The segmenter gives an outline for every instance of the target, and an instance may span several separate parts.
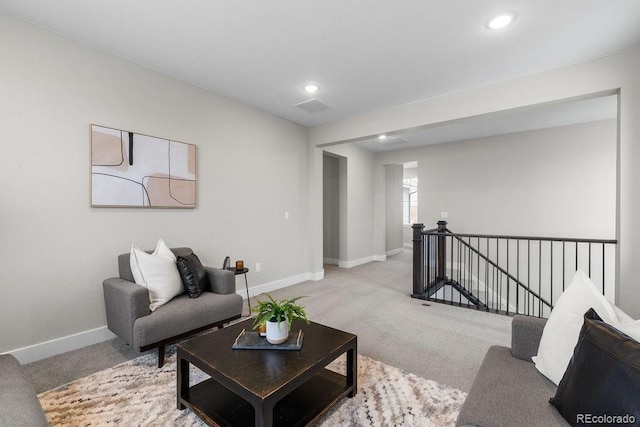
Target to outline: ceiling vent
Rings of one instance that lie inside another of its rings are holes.
[[[385,147],[409,143],[405,140],[400,138],[386,138],[388,139],[380,140],[376,140],[377,143]]]
[[[295,105],[297,107],[309,113],[313,114],[331,109],[332,108],[315,98],[314,99],[308,100]]]

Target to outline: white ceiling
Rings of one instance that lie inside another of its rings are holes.
[[[640,45],[640,1],[636,0],[445,0],[187,0],[0,0],[0,10],[166,74],[306,126],[316,126],[372,111],[587,60]],[[302,86],[309,81],[317,82],[321,90],[314,96],[332,109],[311,113],[293,106],[314,97],[302,92]],[[516,13],[514,24],[502,30],[488,30],[486,23],[490,17],[505,11]]]
[[[441,123],[421,129],[407,130],[397,135],[388,135],[384,142],[377,139],[366,139],[355,142],[359,146],[370,151],[379,152],[413,148],[420,146],[444,143],[555,127],[616,118],[618,101],[616,94],[594,98],[506,111],[449,122]]]

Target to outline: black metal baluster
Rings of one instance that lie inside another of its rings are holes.
[[[539,270],[538,275],[539,285],[540,293],[542,288],[541,282],[542,278],[542,241],[540,238],[539,243],[539,249],[538,258]],[[551,301],[553,301],[552,298]]]
[[[431,250],[431,241],[432,237],[431,235],[427,235],[425,245],[426,243],[426,277],[424,289],[423,293],[427,293],[427,298],[428,300],[428,296],[427,287],[429,283],[430,285],[431,279],[431,265],[430,261],[432,257]]]
[[[567,250],[567,243],[574,243],[575,253],[575,268],[580,267],[580,244],[588,244],[588,273],[590,277],[598,267],[597,262],[602,262],[602,292],[607,291],[607,244],[617,244],[617,240],[574,239],[468,234],[455,234],[446,228],[446,222],[440,221],[437,230],[420,231],[428,240],[416,236],[418,230],[414,230],[414,290],[419,289],[423,294],[415,292],[412,296],[429,299],[429,291],[433,294],[446,282],[443,299],[431,298],[454,305],[453,290],[460,290],[457,305],[461,305],[462,297],[466,297],[467,305],[491,311],[493,305],[496,312],[511,312],[512,285],[515,292],[514,307],[516,313],[545,316],[545,307],[553,308],[557,268],[555,264],[555,242],[562,242],[560,262],[561,286],[563,293],[566,287],[568,261]],[[538,288],[536,292],[532,283],[534,262],[531,241],[538,241]],[[475,279],[478,290],[481,277],[485,283],[484,302],[472,291]],[[543,245],[549,241],[549,265],[543,270]],[[510,272],[514,269],[511,253],[511,240],[515,240],[517,245],[515,253],[516,259],[515,276]],[[506,269],[502,266],[500,245],[503,239],[506,243]],[[446,274],[447,254],[451,257],[450,278]],[[601,259],[594,252],[594,244],[600,244],[602,252]],[[543,294],[542,281],[544,277],[549,277],[549,283],[545,285]],[[451,240],[451,249],[447,251],[446,244],[447,235]],[[491,255],[491,239],[496,241],[495,249]],[[506,297],[506,309],[502,310],[503,293]],[[433,247],[436,243],[440,250],[432,252]],[[521,258],[526,250],[527,259],[523,262]],[[487,240],[482,251],[482,238]],[[526,239],[526,249],[521,243]],[[476,248],[472,245],[471,241],[476,241]],[[520,295],[527,299],[522,301],[522,307]],[[546,294],[550,299],[541,297]],[[431,273],[437,268],[437,274]],[[454,242],[459,247],[453,248]],[[466,245],[466,250],[459,245]],[[433,258],[435,265],[430,265]],[[459,270],[454,274],[454,267]]]
[[[457,243],[457,261],[458,267],[457,280],[461,287],[461,288],[465,288],[461,281],[462,277],[462,272],[461,270],[462,266],[461,257],[462,259],[461,250],[461,245],[459,241]],[[459,296],[458,306],[462,306],[462,292],[458,292]]]
[[[517,261],[516,268],[516,278],[518,284],[520,281],[519,275],[520,273],[520,238],[515,241],[517,242],[516,255],[516,263]],[[520,313],[519,298],[520,291],[519,288],[516,288],[516,313]]]
[[[468,240],[469,259],[470,268],[469,266],[469,272],[470,290],[473,294],[473,256],[471,252],[471,239],[469,236]],[[469,300],[467,300],[467,305],[469,308]]]
[[[478,281],[478,300],[480,297],[479,283],[480,277],[480,254],[478,250],[477,253],[477,272],[476,276]],[[480,238],[478,235],[477,240],[477,246],[476,246],[479,250],[480,246]],[[476,308],[479,309],[481,305],[477,304],[476,303]],[[485,288],[486,290],[486,285]]]
[[[562,289],[564,293],[565,287],[565,274],[566,276],[565,269],[565,264],[566,266],[565,257],[565,241],[563,241],[562,244],[562,252],[563,250],[562,259]]]
[[[590,278],[591,276],[591,250],[592,244],[590,243],[588,243],[588,274]]]
[[[463,283],[463,287],[467,292],[467,294],[473,294],[472,287],[469,281],[470,269],[469,271],[470,265],[470,250],[468,246],[468,242],[461,239],[460,241],[463,246],[462,252],[463,262],[465,267],[463,271],[462,277]],[[469,298],[466,298],[466,303],[468,307],[469,304]]]
[[[527,285],[528,295],[530,295],[530,287],[529,289],[530,283],[530,245],[531,241],[529,238],[527,241]],[[529,299],[531,298],[527,298],[527,312],[528,316],[530,314],[529,305]]]
[[[497,310],[500,310],[502,307],[501,303],[502,301],[502,279],[503,275],[501,273],[499,276],[497,285],[498,289],[498,294],[499,298],[497,306]],[[496,237],[496,262],[498,266],[500,262],[499,253],[499,244],[500,240]]]
[[[451,267],[450,268],[450,276],[452,281],[454,280],[454,276],[453,267],[454,269],[453,255],[454,251],[453,250],[453,237],[451,237],[450,262]],[[453,303],[453,290],[454,290],[453,286],[449,286],[450,292],[450,301],[452,305]]]
[[[489,306],[489,294],[488,290],[489,284],[489,278],[488,263],[485,259],[485,264],[484,262],[485,268],[485,303],[487,306],[487,310]],[[486,239],[487,243],[486,248],[487,254],[489,254],[489,239]],[[480,248],[480,246],[477,247]]]
[[[606,267],[605,260],[605,243],[602,243],[602,292],[604,296],[605,290],[605,265]]]
[[[507,277],[507,305],[506,309],[507,315],[509,314],[510,310],[510,279],[508,275]],[[509,270],[509,266],[510,254],[509,247],[510,239],[506,238],[506,245],[507,245],[506,249],[507,263],[506,261],[507,267],[506,271],[508,272]]]
[[[549,264],[550,275],[550,279],[551,293],[551,297],[552,297],[551,301],[553,301],[553,243],[551,240],[549,243],[551,246],[551,252],[549,261],[550,265]]]

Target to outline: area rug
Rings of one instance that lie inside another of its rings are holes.
[[[188,409],[176,410],[176,365],[175,346],[171,347],[163,368],[157,368],[156,354],[146,355],[38,395],[51,426],[202,426],[206,424]],[[358,393],[353,399],[345,398],[318,422],[320,426],[453,426],[466,393],[414,375],[358,354]],[[209,377],[197,368],[191,367],[190,376],[192,383],[198,383]],[[342,357],[333,362],[328,368],[344,374],[346,358]]]

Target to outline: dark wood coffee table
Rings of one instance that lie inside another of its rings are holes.
[[[303,330],[304,336],[301,350],[295,351],[273,350],[233,350],[232,345],[243,328],[251,332],[252,318],[231,326],[191,339],[177,345],[177,409],[189,408],[209,425],[236,426],[300,426],[309,424],[319,419],[333,405],[345,396],[352,397],[357,393],[357,336],[319,324],[294,321],[291,331]],[[189,388],[189,364],[194,365],[212,377],[207,380]],[[346,377],[324,368],[331,362],[346,352],[347,362]]]

